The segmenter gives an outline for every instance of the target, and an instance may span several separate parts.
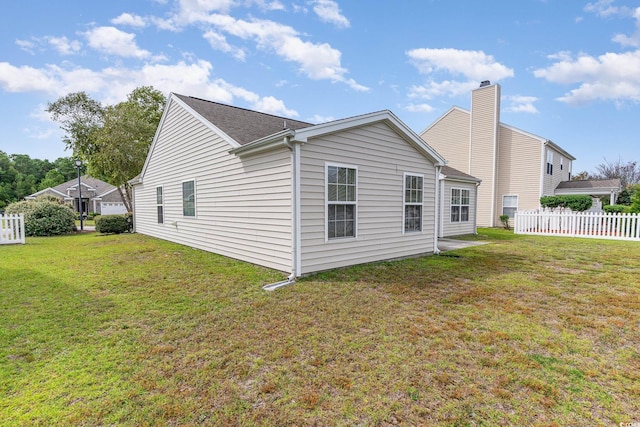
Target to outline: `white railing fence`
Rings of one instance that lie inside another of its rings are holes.
[[[609,213],[597,212],[574,212],[566,210],[538,210],[536,211],[521,211],[516,213],[514,230],[515,234],[527,234],[595,238],[640,241],[640,214]]]
[[[14,214],[10,215],[0,215],[0,244],[25,244],[25,235],[24,218],[23,214]]]

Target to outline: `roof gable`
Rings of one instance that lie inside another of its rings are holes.
[[[385,110],[342,119],[294,130],[281,131],[230,151],[236,154],[245,155],[260,152],[283,143],[283,139],[287,138],[291,141],[304,143],[315,137],[326,135],[376,123],[385,123],[403,139],[436,164],[443,165],[445,162],[444,158],[431,147],[389,110]]]
[[[550,140],[507,124],[500,121],[499,126],[521,134],[536,140],[543,144],[548,145],[561,154],[571,160],[576,160],[574,156],[573,156],[561,147]],[[455,106],[453,106],[446,112],[423,130],[419,135],[423,135],[453,112],[456,111],[467,114],[470,121],[471,115],[471,111]]]
[[[83,187],[83,191],[94,191],[96,198],[106,193],[114,191],[116,187],[99,179],[87,175],[83,175],[80,180]],[[76,190],[78,185],[78,179],[72,179],[53,188],[54,191],[67,195],[67,189],[71,189]]]

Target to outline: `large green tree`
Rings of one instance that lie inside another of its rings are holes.
[[[67,95],[50,104],[47,110],[66,133],[64,141],[74,154],[88,163],[88,172],[93,176],[105,180],[118,188],[128,210],[132,211],[131,193],[128,181],[140,173],[157,127],[161,118],[166,100],[162,93],[149,86],[144,86],[136,89],[129,94],[126,101],[110,106],[104,106],[88,97],[84,92]]]

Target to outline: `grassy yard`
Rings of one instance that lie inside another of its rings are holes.
[[[492,243],[429,257],[343,269],[317,275],[271,293],[261,291],[261,285],[284,279],[284,274],[139,235],[101,236],[93,233],[51,238],[27,238],[27,244],[0,247],[0,426],[55,425],[261,425],[270,426],[327,425],[471,425],[617,425],[621,422],[640,422],[640,243],[517,236],[503,230],[481,230],[481,237]]]

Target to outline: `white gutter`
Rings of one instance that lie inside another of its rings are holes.
[[[440,225],[439,205],[440,183],[441,165],[437,164],[435,167],[435,177],[436,183],[435,187],[434,208],[435,221],[434,228],[434,251],[433,251],[436,255],[440,253],[438,246],[438,233]]]
[[[283,137],[283,144],[291,150],[292,196],[292,245],[291,274],[286,280],[263,286],[264,291],[272,291],[285,286],[295,283],[295,279],[300,275],[301,267],[301,243],[300,200],[300,154],[299,145],[295,140],[292,144],[289,134]]]

